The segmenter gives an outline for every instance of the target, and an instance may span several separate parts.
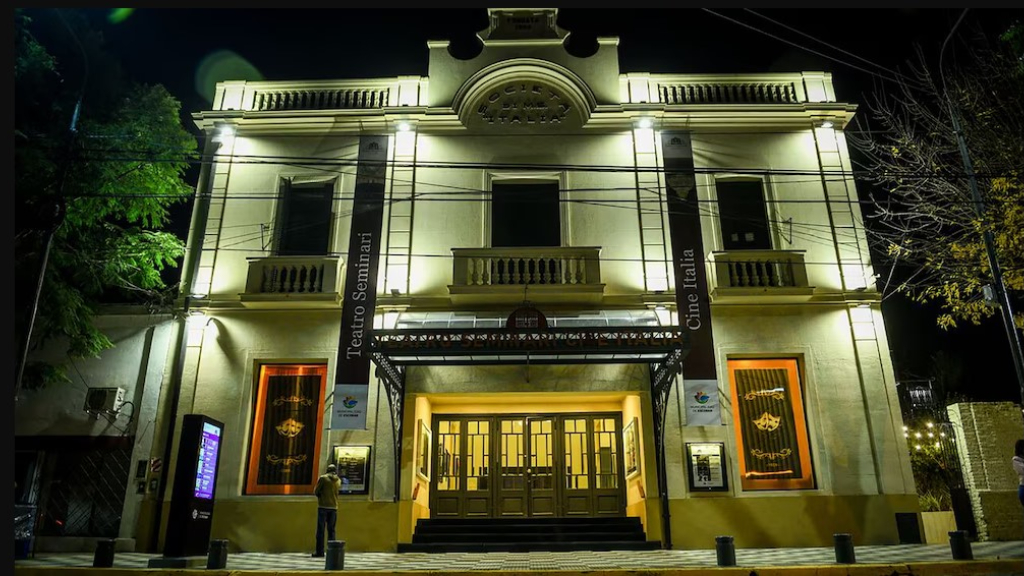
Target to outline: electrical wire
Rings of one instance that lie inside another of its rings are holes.
[[[740,21],[706,8],[701,9],[706,12],[739,25],[745,28],[752,30],[799,49],[808,52],[879,78],[891,82],[900,83],[897,79],[883,75],[828,55],[807,47],[780,37],[749,24]]]
[[[770,22],[828,47],[832,49],[852,57],[865,63],[885,71],[910,83],[917,83],[916,80],[897,71],[893,70],[853,53],[828,43],[813,36],[748,8],[744,8],[745,11]]]

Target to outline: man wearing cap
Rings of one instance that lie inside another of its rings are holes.
[[[324,528],[326,524],[328,540],[336,540],[336,531],[338,496],[341,486],[341,479],[336,473],[336,465],[332,463],[327,466],[325,474],[319,477],[314,489],[314,493],[318,499],[316,538],[316,548],[311,557],[325,557]]]

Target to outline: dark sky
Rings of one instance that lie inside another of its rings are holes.
[[[294,80],[427,75],[427,39],[450,39],[458,46],[471,46],[474,34],[487,26],[486,9],[253,9],[137,9],[117,25],[108,20],[109,10],[87,11],[97,28],[103,30],[110,50],[118,56],[130,77],[138,81],[163,84],[180,100],[186,114],[209,107],[196,85],[197,74],[202,75],[219,51],[232,51],[267,80]],[[774,37],[698,9],[590,9],[568,8],[560,10],[558,24],[574,34],[582,46],[593,36],[618,36],[621,72],[682,73],[713,73],[824,70],[833,72],[838,100],[858,104],[866,116],[866,95],[884,82],[857,67],[887,75],[875,65],[893,69],[911,56],[916,42],[934,62],[943,40],[963,9],[757,9],[756,13],[739,9],[714,10]],[[894,296],[882,303],[897,368],[903,378],[931,376],[931,355],[940,350],[963,361],[962,386],[978,399],[1020,401],[1005,334],[997,317],[978,327],[967,326],[949,334],[934,327],[935,311]],[[1001,31],[1011,20],[1022,20],[1022,11],[977,9],[969,11],[959,31],[966,32],[976,23],[991,33]],[[183,210],[178,222],[187,228],[187,215]],[[955,57],[955,41],[946,57]],[[876,267],[884,278],[888,268]]]

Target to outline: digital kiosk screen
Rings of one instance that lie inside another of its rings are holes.
[[[217,458],[221,433],[221,428],[208,422],[203,424],[201,440],[196,471],[196,477],[194,497],[209,500],[213,498],[216,475]]]

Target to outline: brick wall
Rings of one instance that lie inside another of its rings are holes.
[[[959,403],[947,407],[947,412],[956,433],[956,442],[965,483],[970,499],[977,528],[979,541],[1000,540],[1018,540],[1024,537],[1024,510],[1017,499],[1018,478],[1011,464],[1015,442],[1024,436],[1024,421],[1019,407],[1009,402],[994,403]]]

